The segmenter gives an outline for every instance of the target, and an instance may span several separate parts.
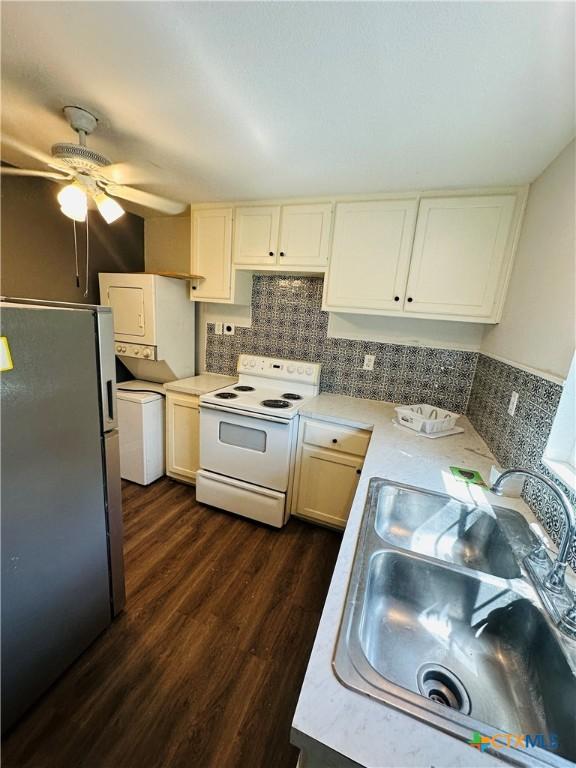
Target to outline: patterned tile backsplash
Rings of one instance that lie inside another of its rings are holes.
[[[283,275],[258,274],[253,277],[252,300],[252,328],[237,327],[234,336],[214,335],[214,324],[207,324],[206,371],[227,374],[235,373],[238,354],[245,353],[322,362],[321,390],[360,397],[406,403],[426,402],[461,413],[465,412],[474,376],[478,353],[353,340],[327,337],[328,313],[321,311],[323,279],[316,277],[298,277]],[[374,371],[364,371],[362,367],[365,354],[376,355]]]
[[[521,467],[534,469],[550,477],[551,473],[542,463],[542,458],[562,392],[562,386],[507,364],[480,354],[469,402],[467,415],[503,468]],[[524,498],[553,539],[558,544],[563,525],[563,517],[558,503],[553,494],[539,483],[527,481],[524,487]],[[513,417],[508,414],[507,409],[513,390],[519,394],[518,406]],[[556,480],[572,501],[576,505],[576,495]],[[576,546],[572,553],[571,566],[576,571]]]
[[[478,353],[334,338],[327,337],[328,314],[321,311],[322,278],[258,274],[252,280],[252,328],[237,327],[234,336],[215,335],[213,323],[207,328],[206,369],[214,373],[235,374],[238,354],[245,353],[322,362],[321,390],[360,397],[406,403],[426,402],[467,415],[503,467],[519,466],[532,468],[551,476],[541,460],[562,392],[562,386]],[[564,524],[555,496],[540,484],[526,481],[524,498],[557,544]],[[508,416],[507,409],[512,391],[520,394],[515,417]],[[364,371],[362,367],[365,354],[376,355],[374,371]],[[576,571],[576,547],[570,564]],[[564,489],[575,504],[576,496]]]

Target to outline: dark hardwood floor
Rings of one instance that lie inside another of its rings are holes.
[[[340,542],[339,534],[293,519],[280,531],[197,504],[193,488],[164,478],[146,488],[128,483],[123,485],[127,595],[127,609],[54,686],[4,740],[1,765],[10,768],[294,768],[298,751],[289,744],[290,725]]]

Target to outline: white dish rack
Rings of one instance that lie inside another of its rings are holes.
[[[417,404],[395,407],[399,424],[415,431],[429,434],[445,432],[453,429],[460,415],[437,407],[426,404]]]

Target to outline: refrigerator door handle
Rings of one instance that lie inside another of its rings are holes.
[[[109,422],[114,423],[116,422],[115,404],[116,400],[114,391],[114,387],[115,381],[112,379],[108,379],[106,382],[106,390],[107,412]]]

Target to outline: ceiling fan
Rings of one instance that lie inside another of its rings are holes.
[[[3,175],[30,176],[43,177],[67,184],[60,191],[57,196],[63,213],[75,221],[85,222],[87,216],[88,200],[92,199],[104,219],[110,224],[123,214],[124,210],[115,197],[167,214],[177,214],[185,211],[185,204],[117,183],[114,179],[124,167],[122,163],[114,164],[105,156],[86,147],[86,137],[94,131],[98,123],[97,117],[79,106],[66,106],[63,111],[71,127],[79,135],[79,143],[57,143],[52,146],[50,155],[26,144],[15,138],[2,134],[2,140],[4,144],[45,164],[51,170],[35,170],[1,166],[0,171]]]

